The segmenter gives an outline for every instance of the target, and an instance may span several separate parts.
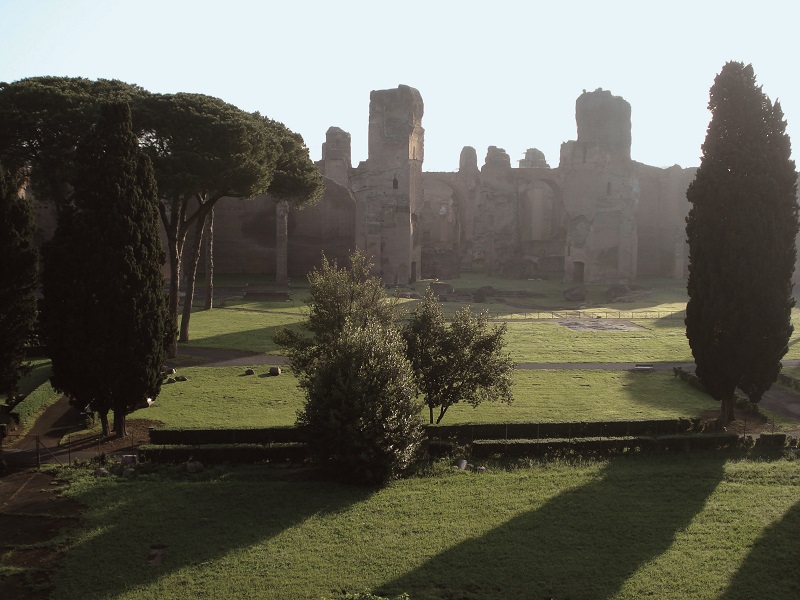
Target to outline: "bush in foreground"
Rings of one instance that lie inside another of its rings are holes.
[[[397,331],[372,321],[361,328],[348,322],[339,337],[320,348],[320,358],[300,377],[300,386],[306,391],[308,401],[298,416],[298,423],[306,428],[312,456],[338,476],[353,481],[365,483],[382,483],[399,477],[412,463],[423,437],[423,431],[411,367],[404,354],[404,345]]]

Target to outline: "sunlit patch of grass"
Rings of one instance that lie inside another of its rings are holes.
[[[76,598],[89,588],[95,597],[128,599],[268,597],[277,600],[330,598],[337,591],[370,591],[392,597],[405,591],[415,600],[442,600],[461,596],[477,600],[521,599],[535,597],[636,599],[647,596],[699,600],[763,597],[786,600],[798,597],[795,542],[800,531],[800,461],[740,460],[718,452],[687,455],[620,457],[603,461],[537,463],[509,471],[491,466],[483,473],[437,468],[434,475],[414,477],[375,490],[310,479],[297,472],[260,468],[213,468],[197,476],[166,466],[133,482],[120,478],[95,478],[86,470],[65,473],[72,481],[68,494],[90,508],[83,516],[84,528],[66,551],[63,568],[55,576],[53,598]],[[163,549],[163,562],[155,567],[147,563],[151,547]]]
[[[578,363],[593,362],[626,362],[687,361],[692,360],[683,322],[669,319],[658,321],[633,321],[645,329],[637,331],[574,331],[561,326],[556,321],[510,321],[507,326],[508,349],[516,362],[534,362],[553,363],[574,362]]]
[[[665,372],[631,373],[626,371],[558,370],[518,370],[514,372],[513,404],[486,402],[477,407],[459,404],[450,408],[443,419],[442,424],[462,423],[590,421],[652,419],[698,416],[702,411],[717,406],[709,397]],[[251,427],[293,424],[304,402],[304,395],[291,371],[286,369],[279,377],[265,377],[269,367],[255,367],[256,375],[244,376],[245,367],[197,367],[181,368],[178,373],[186,376],[188,381],[162,385],[162,392],[152,407],[137,411],[130,416],[159,421],[168,426],[213,427]],[[420,413],[427,422],[429,412],[424,407]]]

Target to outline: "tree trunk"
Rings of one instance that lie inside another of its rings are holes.
[[[190,261],[185,270],[186,278],[186,283],[184,301],[180,329],[179,341],[184,343],[189,341],[189,325],[191,314],[196,278],[196,273],[202,246],[202,241],[206,214],[196,220],[195,237],[192,244],[189,260]]]
[[[206,217],[205,235],[206,261],[206,266],[205,270],[206,278],[206,292],[205,309],[209,310],[213,308],[213,277],[214,273],[213,252],[213,237],[214,215],[213,207]]]
[[[108,417],[108,411],[99,411],[98,414],[101,424],[102,437],[108,437],[110,434],[109,424]]]
[[[717,423],[720,428],[724,427],[735,419],[734,410],[734,394],[729,395],[721,400],[720,413],[717,419]]]
[[[434,410],[432,405],[429,405],[429,412],[430,420],[430,424],[433,424],[434,422],[433,410]]]
[[[166,234],[170,276],[168,303],[168,310],[174,326],[177,326],[178,314],[180,279],[180,275],[183,247],[185,239],[186,229],[182,225],[185,214],[185,202],[174,198],[169,204],[169,215],[167,211],[167,207],[164,200],[159,205],[159,211]],[[173,335],[168,353],[169,358],[177,357],[177,337]]]
[[[114,428],[115,436],[119,438],[125,437],[128,435],[127,431],[126,412],[125,407],[114,407]]]
[[[288,202],[279,200],[276,204],[276,282],[281,283],[287,283],[288,277]]]
[[[177,321],[179,298],[181,250],[181,246],[176,239],[168,244],[169,250],[170,283],[169,287],[168,308],[169,314],[175,325]],[[168,358],[175,358],[177,355],[177,337],[173,335],[168,353]]]

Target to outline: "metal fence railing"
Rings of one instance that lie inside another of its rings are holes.
[[[561,320],[578,319],[582,320],[593,319],[644,320],[654,320],[667,319],[684,320],[686,311],[648,311],[644,310],[634,311],[588,310],[561,310],[557,311],[525,311],[510,313],[503,313],[489,310],[489,318],[497,320]]]

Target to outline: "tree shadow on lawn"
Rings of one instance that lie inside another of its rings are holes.
[[[704,411],[718,409],[720,404],[710,396],[695,388],[670,373],[666,378],[662,374],[659,378],[653,377],[656,373],[626,371],[624,377],[623,386],[633,397],[636,403],[661,410],[671,408],[680,413],[679,416],[690,418],[699,416]],[[679,405],[685,407],[684,411],[678,410]]]
[[[749,554],[733,578],[728,588],[721,597],[724,600],[748,600],[754,598],[800,598],[800,569],[798,569],[798,551],[797,546],[800,539],[800,501],[779,520],[766,529],[761,537],[755,541]]]
[[[82,518],[89,530],[86,538],[69,549],[56,582],[56,598],[79,598],[91,589],[94,599],[114,598],[138,588],[156,585],[148,591],[153,595],[163,595],[176,587],[176,582],[165,583],[166,590],[158,590],[158,580],[182,569],[209,565],[210,573],[221,571],[213,563],[236,551],[268,540],[314,516],[341,512],[367,499],[375,492],[375,488],[351,486],[315,479],[313,475],[261,468],[227,474],[217,469],[191,476],[176,467],[171,481],[163,466],[162,471],[154,480],[144,475],[133,481],[105,480],[85,493],[73,494],[75,500],[92,508]],[[280,568],[279,564],[266,560],[262,569]],[[186,596],[191,595],[191,581],[184,581]]]
[[[293,330],[299,329],[299,323],[290,325],[277,325],[242,331],[237,331],[202,337],[190,338],[190,342],[179,345],[181,349],[185,348],[187,353],[191,354],[193,346],[209,348],[227,349],[249,351],[264,353],[273,353],[283,350],[272,339],[279,329],[286,327]]]
[[[468,540],[433,558],[414,571],[381,587],[378,593],[389,596],[406,591],[414,599],[458,599],[607,598],[613,596],[640,567],[667,550],[672,544],[676,533],[685,528],[700,511],[723,477],[724,455],[718,454],[703,455],[700,461],[687,456],[667,457],[656,463],[651,457],[642,463],[636,456],[612,459],[599,480],[561,494],[540,507],[510,520],[479,538]]]

